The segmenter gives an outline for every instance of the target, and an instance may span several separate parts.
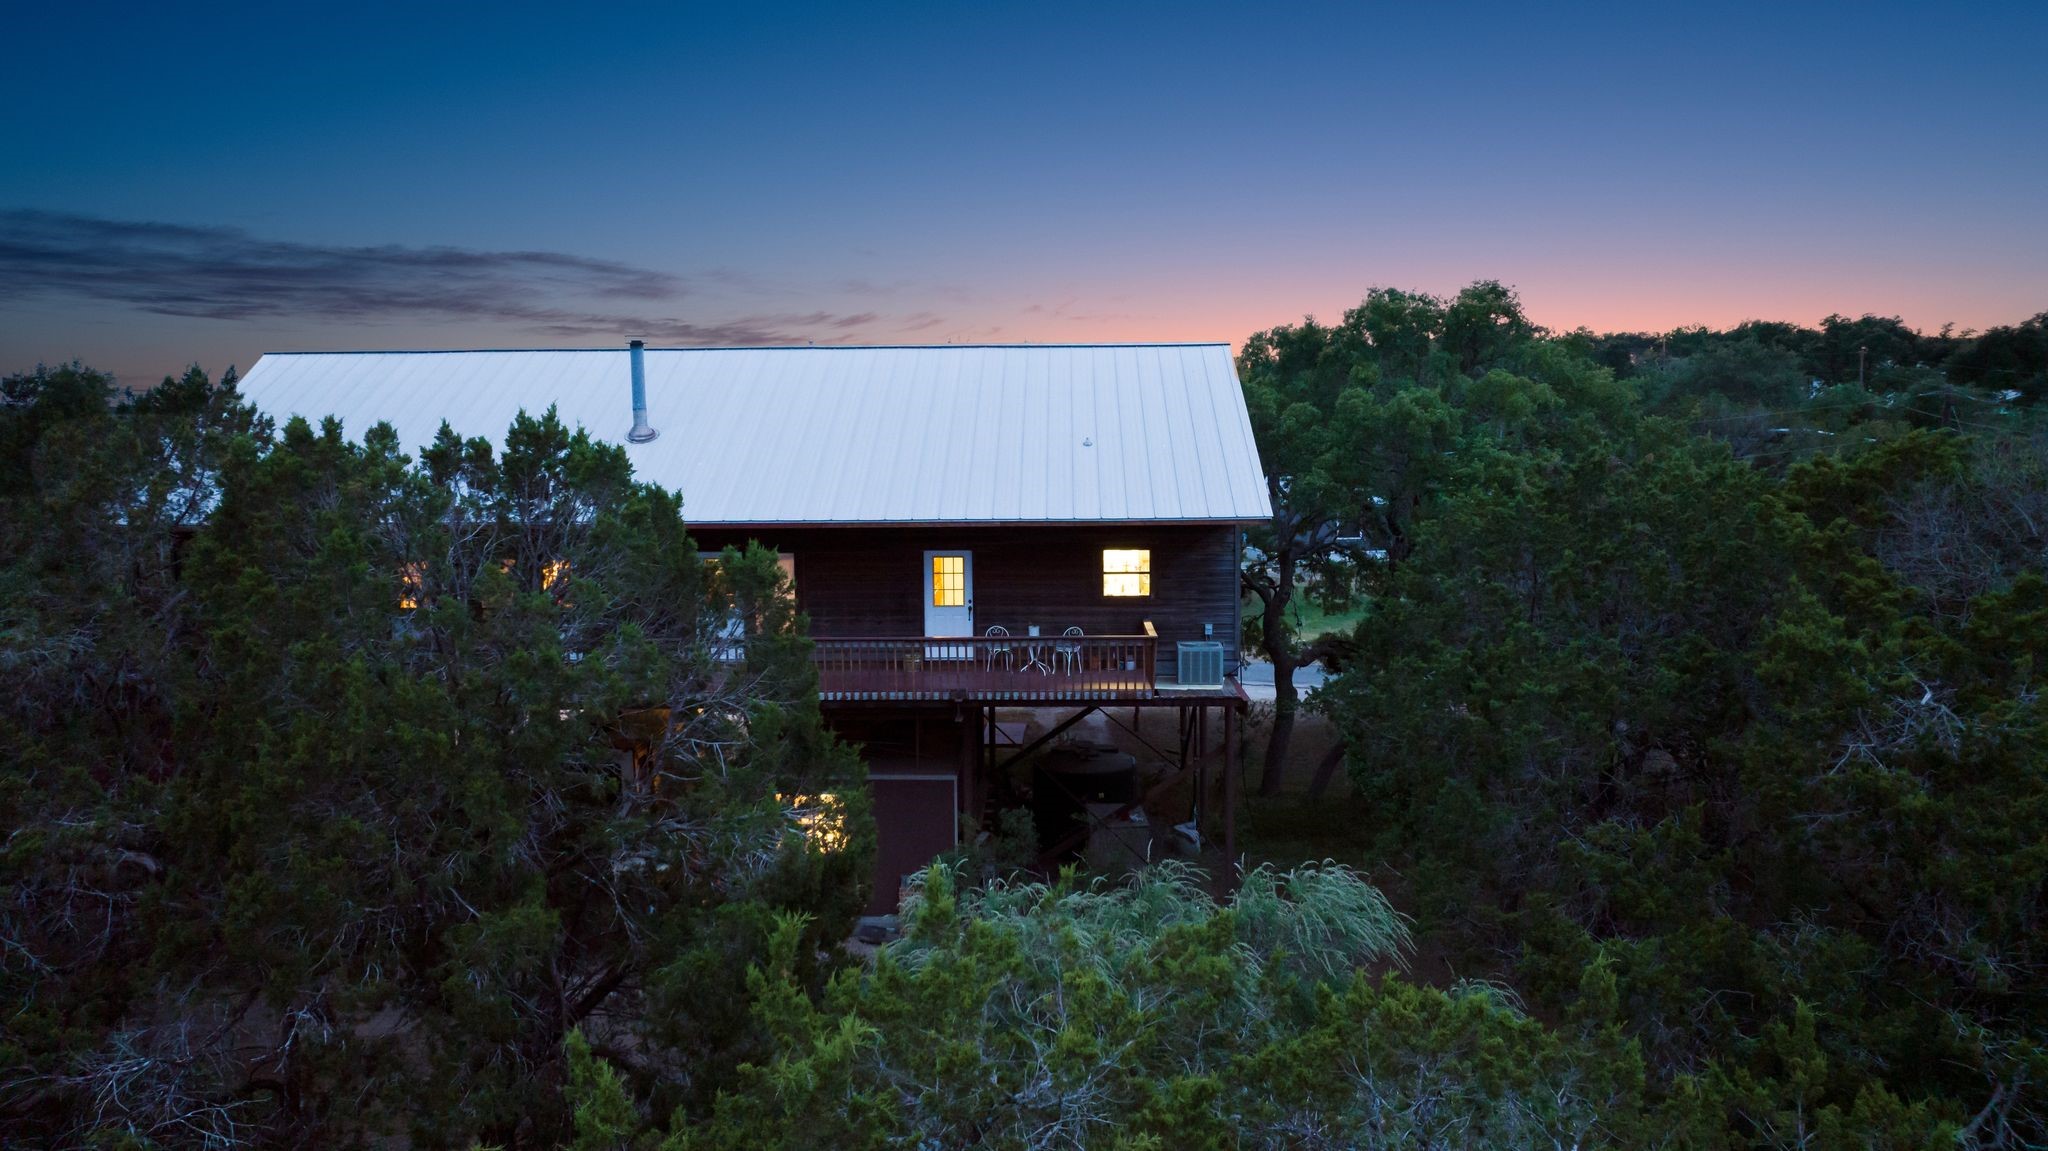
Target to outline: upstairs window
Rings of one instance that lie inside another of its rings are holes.
[[[1106,597],[1145,597],[1151,595],[1150,553],[1148,549],[1104,549],[1102,563],[1103,583],[1102,594]]]

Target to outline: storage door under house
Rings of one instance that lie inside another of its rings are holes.
[[[889,771],[868,775],[876,833],[875,887],[869,907],[869,914],[886,914],[896,912],[902,879],[923,871],[935,857],[953,849],[958,843],[958,781],[956,775]]]

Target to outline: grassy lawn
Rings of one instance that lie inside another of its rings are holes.
[[[1349,631],[1363,618],[1366,609],[1364,603],[1355,603],[1336,613],[1327,612],[1318,604],[1298,596],[1289,605],[1289,613],[1295,624],[1298,636],[1303,640],[1309,640],[1331,632]]]
[[[1270,798],[1248,796],[1241,806],[1239,826],[1240,848],[1250,866],[1269,862],[1282,869],[1328,859],[1366,869],[1374,862],[1364,832],[1371,814],[1364,804],[1351,795],[1348,782],[1340,781],[1331,788],[1332,794],[1316,804],[1307,802],[1297,791]]]
[[[1361,600],[1335,612],[1328,611],[1299,589],[1288,605],[1287,611],[1300,640],[1307,641],[1331,632],[1348,631],[1360,621],[1365,613],[1365,605]],[[1243,608],[1246,619],[1256,619],[1262,609],[1255,597],[1246,597]]]
[[[1239,813],[1240,846],[1252,865],[1267,861],[1284,868],[1305,862],[1329,859],[1360,866],[1367,864],[1369,812],[1353,795],[1350,779],[1341,772],[1321,799],[1310,803],[1305,794],[1315,767],[1335,736],[1327,718],[1305,713],[1297,721],[1286,782],[1280,795],[1260,798],[1255,792],[1263,773],[1262,763],[1267,727],[1256,723],[1247,733],[1247,768]]]

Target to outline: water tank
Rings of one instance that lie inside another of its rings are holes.
[[[1033,767],[1033,815],[1041,849],[1049,849],[1084,826],[1087,804],[1127,804],[1137,800],[1136,757],[1106,744],[1076,743],[1045,752]],[[1077,858],[1086,842],[1082,838],[1062,853],[1062,860]]]

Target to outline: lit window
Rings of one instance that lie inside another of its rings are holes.
[[[937,555],[932,558],[932,607],[960,607],[965,605],[965,557],[960,555]]]
[[[831,852],[844,846],[847,838],[844,809],[833,792],[814,795],[777,796],[788,810],[788,817],[795,831],[820,851]]]
[[[405,565],[401,573],[399,607],[403,610],[413,610],[419,608],[424,597],[424,563],[413,562]]]
[[[1139,597],[1151,595],[1150,553],[1148,549],[1105,549],[1103,553],[1103,595],[1117,597]]]

